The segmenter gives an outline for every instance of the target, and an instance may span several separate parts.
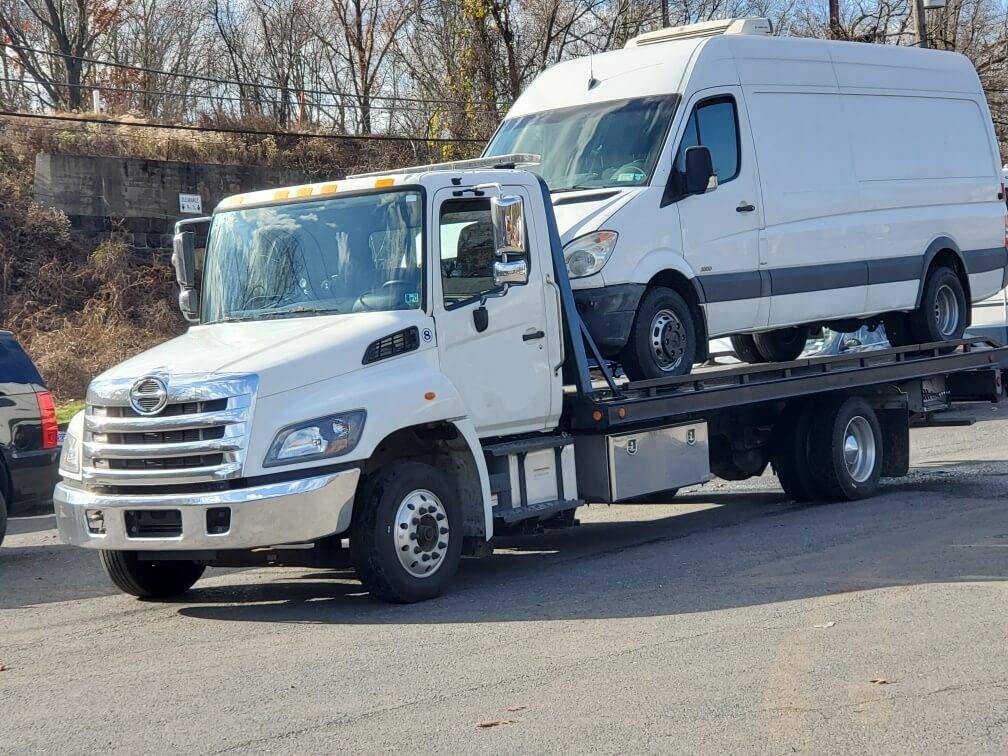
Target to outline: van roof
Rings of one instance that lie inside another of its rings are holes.
[[[970,61],[959,53],[877,44],[754,35],[718,35],[709,37],[678,39],[617,50],[563,62],[544,71],[513,104],[507,119],[536,112],[630,98],[684,93],[699,88],[733,83],[854,87],[880,89],[907,89],[975,93],[981,91],[978,78]],[[737,66],[717,66],[717,61],[734,58]],[[772,66],[776,60],[788,65]]]

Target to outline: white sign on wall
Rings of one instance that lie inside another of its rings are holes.
[[[201,195],[195,194],[179,193],[178,197],[179,201],[179,212],[185,214],[194,214],[198,215],[202,214],[202,202]]]

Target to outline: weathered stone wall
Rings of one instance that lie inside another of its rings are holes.
[[[174,222],[183,217],[195,217],[179,212],[179,194],[200,194],[204,214],[209,214],[222,198],[231,194],[265,188],[303,183],[317,178],[300,171],[249,165],[200,164],[163,161],[39,153],[35,163],[35,199],[40,203],[59,209],[68,215],[74,228],[85,234],[103,234],[115,228],[125,229],[136,251],[170,251]]]

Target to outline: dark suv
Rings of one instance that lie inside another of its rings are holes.
[[[51,509],[53,491],[57,478],[59,450],[57,422],[53,400],[37,369],[10,332],[0,330],[0,543],[5,538],[7,515],[39,513]]]

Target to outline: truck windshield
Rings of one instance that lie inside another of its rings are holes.
[[[553,192],[602,187],[640,186],[649,181],[669,128],[678,100],[677,95],[630,99],[540,112],[504,121],[485,153],[487,157],[521,152],[541,155],[541,165],[536,169]]]
[[[201,319],[205,323],[358,312],[421,308],[423,251],[422,246],[423,202],[419,190],[393,190],[342,197],[222,212],[215,216],[210,230],[203,273]]]

